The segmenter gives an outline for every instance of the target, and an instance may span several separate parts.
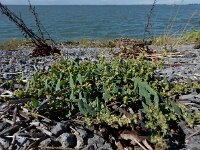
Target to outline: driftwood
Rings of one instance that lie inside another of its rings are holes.
[[[53,39],[50,36],[47,31],[43,28],[43,30],[42,29],[43,26],[42,26],[40,21],[39,20],[36,12],[34,7],[31,4],[29,0],[29,8],[35,19],[35,22],[38,30],[38,34],[34,33],[32,29],[28,28],[27,26],[21,17],[19,17],[13,12],[8,9],[8,7],[7,7],[0,2],[0,9],[1,13],[9,18],[12,22],[16,24],[16,26],[20,29],[23,34],[25,38],[29,38],[31,39],[33,44],[35,44],[36,48],[33,51],[32,55],[35,56],[43,56],[50,55],[54,53],[56,53],[60,54],[60,50],[59,50],[55,47],[55,43]],[[48,39],[45,39],[45,33],[48,37]],[[44,33],[43,31],[44,29],[45,31]]]

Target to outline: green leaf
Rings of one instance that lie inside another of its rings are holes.
[[[94,109],[86,103],[85,103],[81,100],[79,100],[78,105],[79,109],[82,114],[86,116],[90,115],[94,115],[95,113]]]
[[[154,104],[159,105],[159,97],[158,93],[151,88],[148,84],[149,83],[143,82],[138,78],[135,78],[134,81],[134,85],[135,91],[138,87],[139,89],[139,96],[144,97],[147,105],[150,105],[148,106],[152,105],[151,98],[151,94],[154,98],[153,100]]]
[[[27,82],[27,83],[26,87],[25,92],[29,92],[28,91],[30,87],[30,82]]]
[[[142,101],[143,111],[145,113],[146,113],[147,107],[147,105],[143,102]]]
[[[68,118],[70,118],[72,115],[71,111],[69,110],[67,115],[65,116]]]
[[[79,92],[79,100],[82,100],[83,99],[82,94],[83,93]]]
[[[103,99],[106,101],[104,102],[108,102],[109,98],[109,96],[108,92],[104,92],[103,95]]]
[[[139,86],[139,96],[141,97],[145,97],[146,94],[148,94],[147,90],[143,87],[141,86]]]
[[[34,74],[31,78],[31,83],[34,84],[35,83],[35,79]]]
[[[146,104],[149,106],[153,105],[152,104],[151,99],[151,94],[147,93],[146,94],[145,96],[144,94]]]
[[[173,100],[171,103],[171,104],[176,114],[181,115],[182,115],[181,110]]]
[[[98,97],[96,97],[96,110],[99,111],[100,111],[101,107],[101,105]]]
[[[159,95],[156,93],[154,96],[154,103],[157,105],[159,105]]]
[[[164,81],[166,85],[166,90],[169,90],[170,88],[170,82],[166,79],[168,78],[164,77]]]
[[[59,91],[60,89],[60,85],[61,83],[59,78],[58,81],[59,82],[57,82],[55,91]]]
[[[105,102],[109,102],[108,101],[110,97],[110,95],[105,84],[103,84],[103,100],[104,98]]]
[[[74,83],[73,76],[70,72],[70,78],[69,82],[70,88],[74,88]]]
[[[38,97],[40,97],[43,93],[44,89],[38,89]]]
[[[75,92],[71,91],[70,97],[71,98],[69,99],[74,101],[75,99],[74,93]]]
[[[118,92],[118,86],[115,84],[113,84],[113,91],[112,89],[113,93],[117,94]]]
[[[64,86],[66,82],[65,80],[60,80],[60,86]]]
[[[78,78],[77,79],[81,85],[83,84],[83,80],[81,74],[78,74]]]
[[[48,89],[49,86],[47,81],[49,80],[47,78],[45,81],[45,89]]]
[[[35,107],[35,108],[39,106],[39,104],[38,100],[37,100],[34,98],[31,99],[33,107]]]

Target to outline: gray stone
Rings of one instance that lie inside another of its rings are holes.
[[[52,142],[51,138],[48,138],[44,140],[40,143],[41,148],[42,147],[47,147],[51,146],[51,142]]]
[[[82,138],[88,137],[87,136],[87,132],[84,128],[83,130],[83,127],[78,126],[77,128],[76,126],[76,130]]]
[[[50,70],[50,67],[49,66],[45,66],[45,70],[48,71]]]
[[[185,150],[199,150],[200,149],[200,145],[198,144],[191,144],[185,148],[187,149]]]
[[[82,150],[96,150],[95,146],[93,145],[88,145]]]
[[[44,140],[40,143],[41,148],[42,147],[58,147],[62,146],[60,142],[55,140],[54,138],[48,138]]]
[[[80,135],[76,135],[77,143],[76,147],[75,148],[75,149],[79,149],[83,148],[83,147],[85,144],[84,140]]]
[[[4,123],[0,123],[0,130],[1,132],[4,128],[5,124]],[[2,108],[0,105],[0,110]]]
[[[102,137],[96,134],[95,133],[93,137],[88,139],[88,144],[96,144],[98,148],[99,147],[102,147],[104,145],[105,141]]]
[[[193,94],[189,94],[187,95],[183,95],[179,97],[179,99],[186,100],[190,100],[195,98],[195,95]]]
[[[199,44],[195,44],[193,48],[196,49],[200,49],[200,44],[198,43]]]
[[[30,140],[29,140],[25,137],[17,137],[16,139],[17,143],[16,141],[17,149],[20,150],[26,150],[30,144]]]
[[[57,141],[59,141],[62,145],[63,148],[74,148],[77,144],[77,140],[75,135],[70,133],[64,133],[60,135],[57,139]]]
[[[51,129],[51,133],[52,133],[56,136],[58,136],[67,131],[67,128],[65,124],[61,123],[57,123],[56,126],[55,126]]]
[[[20,60],[19,63],[23,65],[27,64],[26,60]]]
[[[10,142],[8,140],[0,138],[0,143],[3,147],[3,148],[7,150],[9,148]]]
[[[200,98],[200,94],[196,95],[194,97],[198,99]]]
[[[0,150],[6,150],[1,143],[0,144]]]
[[[99,150],[113,150],[111,144],[107,143],[106,142],[103,146],[98,149]]]

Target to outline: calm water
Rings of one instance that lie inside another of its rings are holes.
[[[139,5],[141,6],[36,6],[37,11],[40,19],[43,25],[52,36],[55,40],[60,41],[72,40],[89,39],[106,39],[124,37],[132,37],[143,38],[144,32],[144,28],[147,22],[147,15],[151,7],[152,6],[144,5],[145,6]],[[170,32],[175,34],[180,33],[180,31],[196,29],[200,29],[200,5],[184,5],[180,6],[174,5],[175,6],[165,5],[157,5],[154,11],[154,15],[152,19],[152,27],[151,31],[152,35],[157,36],[166,32]],[[13,38],[23,38],[23,35],[18,31],[17,27],[4,16],[0,13],[0,42],[9,40]],[[9,6],[10,9],[15,12],[22,17],[29,27],[35,29],[34,20],[28,9],[28,6]]]

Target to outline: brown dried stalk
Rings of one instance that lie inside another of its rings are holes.
[[[42,27],[41,23],[38,18],[38,16],[35,10],[35,6],[34,8],[29,1],[29,7],[32,14],[34,15],[37,28],[38,28],[39,34],[39,35],[33,32],[33,30],[27,27],[27,26],[21,17],[18,17],[15,13],[11,11],[4,5],[0,2],[0,9],[1,13],[9,18],[12,22],[16,24],[16,25],[21,31],[25,37],[26,38],[30,38],[32,41],[36,46],[36,47],[33,51],[33,56],[44,56],[49,55],[55,53],[59,53],[60,55],[60,50],[59,50],[55,47],[55,43],[53,39],[52,39],[48,33],[48,32],[43,32],[41,27]],[[45,33],[49,36],[49,39],[45,39],[44,34]],[[47,41],[51,41],[51,44],[48,44]]]

